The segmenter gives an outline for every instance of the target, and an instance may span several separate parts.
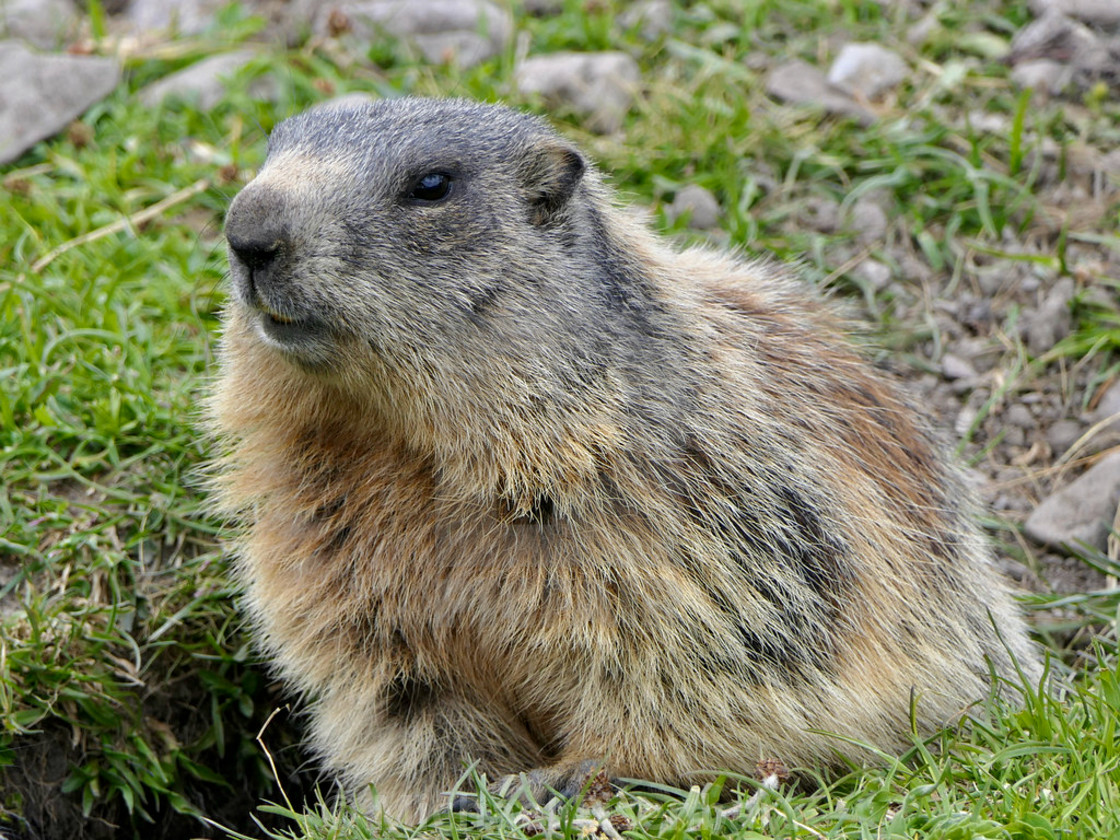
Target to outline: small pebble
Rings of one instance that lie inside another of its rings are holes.
[[[854,204],[851,211],[849,223],[861,245],[872,245],[880,243],[885,237],[889,223],[887,214],[883,207],[873,199],[869,197],[863,197]]]
[[[851,43],[844,46],[830,68],[827,79],[830,84],[856,97],[871,100],[905,80],[909,72],[906,62],[896,53],[878,44],[872,43]]]
[[[678,191],[673,201],[666,209],[666,214],[670,220],[674,221],[682,215],[688,215],[688,226],[693,229],[706,230],[718,226],[722,210],[717,199],[710,191],[699,185],[689,184]]]
[[[1034,427],[1036,423],[1035,417],[1028,407],[1020,403],[1014,403],[1008,409],[1005,415],[1005,419],[1008,424],[1024,429],[1028,429]]]
[[[1066,452],[1081,436],[1084,430],[1082,424],[1072,419],[1062,419],[1051,425],[1046,432],[1046,439],[1054,455],[1060,455]]]
[[[861,261],[852,271],[852,275],[865,283],[872,289],[876,291],[881,291],[887,288],[892,279],[892,271],[890,267],[878,260],[868,258]]]
[[[970,362],[960,357],[950,353],[946,353],[942,358],[941,366],[943,375],[949,380],[969,379],[974,378],[977,374],[977,372]]]

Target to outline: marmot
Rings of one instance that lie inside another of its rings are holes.
[[[588,158],[539,119],[498,105],[405,98],[313,109],[276,125],[261,172],[234,199],[226,217],[233,294],[225,318],[212,423],[225,442],[216,485],[220,508],[244,524],[235,563],[256,632],[284,678],[310,702],[312,742],[327,764],[354,792],[373,784],[384,812],[410,822],[449,806],[448,794],[471,761],[491,779],[527,771],[530,785],[571,793],[599,761],[611,775],[688,786],[726,771],[749,774],[762,757],[821,769],[858,741],[889,751],[911,745],[911,710],[922,733],[934,730],[989,693],[991,678],[1038,677],[1039,659],[975,520],[974,498],[910,402],[851,346],[835,309],[777,265],[702,249],[675,250],[621,209]]]

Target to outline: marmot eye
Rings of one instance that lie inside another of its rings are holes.
[[[452,182],[451,177],[445,173],[433,172],[422,176],[415,184],[409,196],[411,199],[429,202],[434,202],[442,200],[450,193]]]

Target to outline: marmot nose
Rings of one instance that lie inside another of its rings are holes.
[[[267,276],[275,267],[289,240],[289,207],[282,194],[273,189],[250,184],[234,199],[226,219],[225,234],[230,247],[231,257],[244,265],[253,284],[267,280]]]
[[[280,250],[282,242],[281,238],[274,233],[266,230],[254,230],[247,235],[227,229],[227,240],[234,255],[254,274],[266,269],[271,265],[276,258]]]

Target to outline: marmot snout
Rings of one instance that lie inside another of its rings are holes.
[[[448,804],[447,793],[471,761],[492,778],[529,770],[532,785],[570,789],[593,761],[614,775],[687,786],[723,770],[749,773],[760,757],[819,767],[850,747],[820,729],[892,751],[910,744],[911,691],[923,731],[942,725],[989,690],[989,673],[1038,675],[1037,658],[976,524],[972,496],[915,411],[848,343],[833,309],[775,265],[700,249],[677,252],[629,219],[581,152],[536,119],[504,108],[464,102],[407,99],[309,111],[276,127],[262,171],[233,202],[226,220],[234,295],[227,313],[212,421],[227,443],[217,493],[222,508],[243,524],[236,566],[260,640],[284,675],[312,704],[314,746],[356,792],[373,782],[386,811],[412,821]]]

